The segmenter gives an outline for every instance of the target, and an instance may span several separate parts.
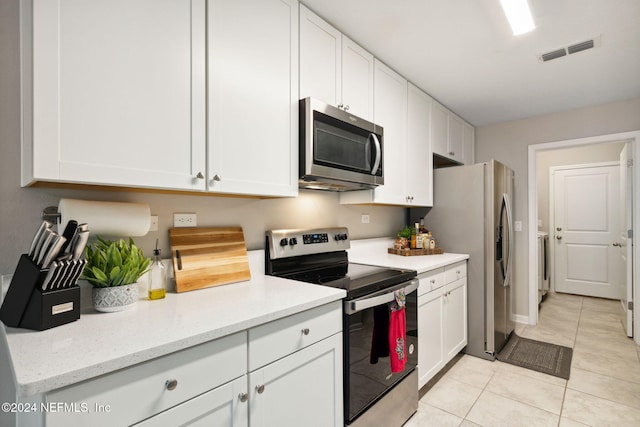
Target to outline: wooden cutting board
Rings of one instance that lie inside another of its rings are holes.
[[[169,233],[176,284],[176,292],[182,292],[249,280],[251,278],[246,246],[242,227],[215,227],[211,228],[195,227],[187,228],[171,228]]]

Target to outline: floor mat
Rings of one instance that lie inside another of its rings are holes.
[[[572,348],[557,345],[538,341],[520,337],[513,332],[507,343],[497,356],[500,361],[551,375],[569,380],[572,355]]]

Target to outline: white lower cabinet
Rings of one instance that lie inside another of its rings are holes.
[[[241,427],[248,427],[248,420],[247,401],[242,401],[247,389],[247,379],[246,375],[170,409],[137,424],[138,427],[194,426]]]
[[[249,419],[252,427],[288,427],[307,426],[312,427],[343,426],[342,373],[342,333],[337,333],[317,343],[272,363],[249,374]]]
[[[466,261],[465,261],[419,275],[420,285],[418,293],[419,355],[418,361],[419,387],[423,386],[441,370],[452,358],[467,345],[467,332]]]
[[[28,414],[19,414],[17,425],[73,426],[116,426],[123,425],[156,426],[183,425],[196,426],[205,425],[237,427],[343,426],[343,372],[342,315],[341,300],[330,303],[202,344],[45,394],[40,400],[52,410]]]

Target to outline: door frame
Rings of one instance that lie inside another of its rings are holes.
[[[640,158],[640,130],[628,132],[558,141],[528,145],[528,172],[527,176],[528,182],[528,251],[529,319],[529,324],[534,325],[538,323],[537,294],[538,290],[537,281],[537,269],[530,267],[537,265],[537,252],[536,248],[537,238],[537,214],[538,210],[536,177],[537,171],[537,161],[536,156],[537,152],[562,148],[567,148],[597,144],[627,141],[631,143],[634,159],[634,164],[632,168],[634,188],[640,188],[640,173],[635,172],[636,168],[635,164]],[[634,299],[640,299],[640,273],[637,268],[640,264],[640,251],[634,250],[632,262],[633,266],[633,283]],[[632,228],[637,231],[640,223],[640,197],[636,197],[633,202],[633,211]],[[636,303],[634,307],[634,331],[640,331],[640,304]],[[640,346],[640,333],[636,333],[633,339]]]
[[[553,236],[555,228],[555,217],[554,213],[555,205],[555,189],[554,172],[565,170],[569,170],[583,168],[591,168],[600,167],[619,166],[619,162],[609,161],[607,162],[603,162],[584,164],[577,164],[557,166],[553,166],[549,168],[549,210],[548,214],[549,230],[549,246],[548,244],[549,265],[550,271],[554,272],[550,277],[549,290],[555,292],[555,281],[556,277],[555,273],[555,252],[556,245],[551,243],[556,241]]]

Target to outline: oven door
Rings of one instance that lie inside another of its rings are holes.
[[[350,424],[368,409],[381,399],[401,381],[413,372],[417,364],[418,351],[417,296],[418,279],[414,279],[362,298],[344,302],[344,328],[345,367],[344,376],[345,422]],[[394,291],[405,288],[406,303],[405,307],[406,319],[406,341],[407,363],[402,371],[393,373],[391,369],[391,361],[389,355],[389,305],[394,299]],[[416,385],[414,399],[417,405],[418,390]],[[406,396],[407,401],[411,400],[411,396]]]
[[[364,188],[371,188],[384,183],[383,174],[383,131],[381,127],[332,106],[313,99],[308,98],[301,101],[300,145],[301,161],[301,179],[308,182],[335,180],[359,184]]]

